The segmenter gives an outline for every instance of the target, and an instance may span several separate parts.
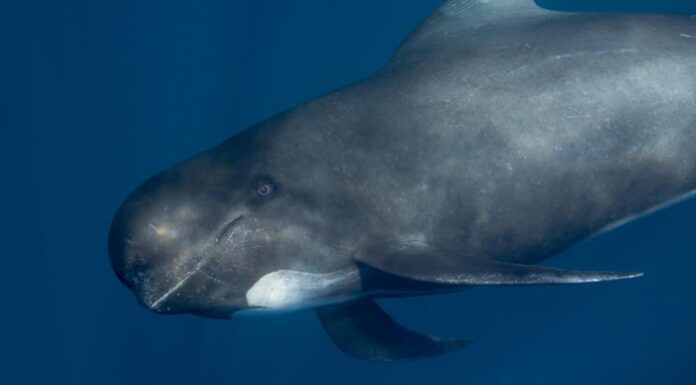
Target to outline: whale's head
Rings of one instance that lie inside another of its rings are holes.
[[[203,316],[224,318],[240,310],[264,308],[279,310],[305,307],[341,295],[350,290],[355,277],[354,270],[339,254],[337,236],[340,231],[331,230],[322,200],[296,175],[283,170],[283,166],[274,167],[265,154],[263,138],[245,132],[210,150],[172,167],[150,178],[130,194],[114,216],[109,235],[109,252],[112,268],[123,284],[132,290],[141,304],[158,313],[190,313]]]

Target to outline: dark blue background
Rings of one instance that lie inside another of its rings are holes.
[[[396,364],[376,364],[353,360],[335,349],[310,311],[274,318],[210,321],[187,316],[161,317],[142,309],[111,272],[106,253],[106,235],[112,214],[127,193],[147,176],[220,141],[260,119],[365,76],[385,63],[406,34],[440,2],[435,0],[266,1],[246,0],[1,1],[0,6],[0,126],[1,130],[0,241],[0,384],[381,384],[385,383],[522,384],[696,384],[696,314],[693,295],[696,291],[696,201],[684,203],[587,242],[550,262],[557,267],[646,271],[645,279],[584,286],[476,289],[457,295],[383,302],[389,311],[408,326],[439,335],[470,337],[478,342],[461,352],[436,359]],[[695,1],[653,1],[655,10],[696,10]],[[613,8],[640,10],[638,2],[625,0]],[[596,10],[605,1],[593,0]]]

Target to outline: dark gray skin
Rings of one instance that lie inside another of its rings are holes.
[[[159,313],[188,313],[221,318],[238,311],[264,307],[274,309],[316,308],[324,326],[341,349],[357,357],[378,360],[398,360],[438,354],[464,345],[463,341],[439,340],[401,329],[367,298],[448,292],[480,284],[526,284],[587,282],[634,277],[630,274],[564,272],[532,266],[610,227],[687,196],[696,189],[696,19],[677,15],[573,14],[544,11],[527,0],[492,0],[488,3],[450,0],[412,34],[388,66],[364,81],[317,99],[250,128],[214,148],[154,176],[130,195],[113,220],[109,244],[112,267],[145,306]],[[250,289],[266,275],[279,271],[300,272],[301,290],[272,283],[276,295],[267,307],[250,302]]]

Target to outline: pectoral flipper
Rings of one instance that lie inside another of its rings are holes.
[[[518,264],[461,255],[422,243],[404,241],[406,242],[389,242],[375,245],[357,254],[355,260],[371,269],[412,281],[431,284],[447,286],[515,285],[536,285],[590,283],[634,278],[642,276],[642,273],[626,272],[585,271],[564,270],[534,265]]]
[[[468,345],[469,341],[457,339],[443,339],[422,334],[412,331],[398,324],[371,299],[362,299],[343,304],[319,308],[316,312],[324,328],[335,344],[345,353],[357,358],[374,361],[399,361],[434,356],[450,352]]]

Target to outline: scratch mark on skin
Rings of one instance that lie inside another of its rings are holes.
[[[152,303],[151,307],[154,309],[158,309],[160,304],[168,298],[176,291],[187,282],[194,273],[189,273],[178,283],[164,294],[155,301]]]
[[[158,227],[150,223],[149,222],[148,226],[151,230],[152,229],[159,238],[175,238],[175,233],[171,231],[168,227],[164,226],[162,226]]]
[[[462,17],[467,14],[469,10],[475,6],[477,0],[464,0],[460,1],[457,1],[449,3],[444,6],[442,10],[445,14],[449,16]]]
[[[207,272],[203,270],[200,270],[199,273],[207,278],[208,278],[219,284],[227,285],[230,283],[213,276]]]
[[[559,60],[579,57],[592,56],[598,56],[608,54],[634,54],[640,52],[635,49],[631,49],[625,48],[627,49],[609,50],[603,50],[590,52],[582,51],[571,53],[560,54],[553,56],[553,59]]]
[[[684,34],[680,34],[681,37],[687,38],[696,39],[696,35],[692,35],[683,33]]]
[[[595,56],[600,56],[610,54],[636,54],[640,52],[640,51],[636,49],[626,48],[614,50],[585,51],[581,51],[568,53],[564,53],[551,56],[547,58],[543,61],[534,66],[542,65],[551,61],[558,61],[572,59]],[[518,68],[508,71],[508,74],[512,75],[518,72],[527,70],[531,66],[527,65],[523,65]]]

